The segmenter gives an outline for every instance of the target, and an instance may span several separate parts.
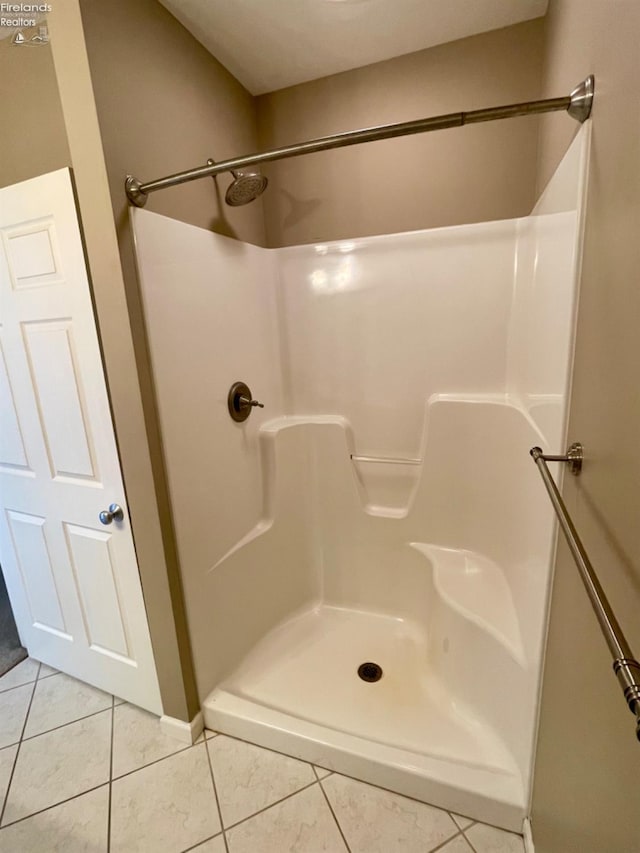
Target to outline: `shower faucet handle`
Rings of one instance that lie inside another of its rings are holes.
[[[264,408],[264,404],[254,399],[250,389],[244,382],[235,382],[231,387],[228,394],[227,402],[229,414],[234,421],[239,422],[244,422],[249,416],[254,407]]]
[[[241,408],[252,407],[257,407],[264,408],[264,404],[261,403],[256,400],[248,398],[244,396],[240,396],[239,401]]]

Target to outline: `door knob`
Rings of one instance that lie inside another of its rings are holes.
[[[124,514],[122,509],[118,504],[114,503],[110,505],[108,510],[104,510],[99,513],[99,519],[102,524],[107,525],[111,524],[114,520],[120,522],[124,520]]]

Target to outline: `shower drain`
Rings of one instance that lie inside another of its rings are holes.
[[[377,682],[383,676],[383,670],[378,664],[371,662],[364,662],[358,668],[358,676],[363,680],[367,682]]]

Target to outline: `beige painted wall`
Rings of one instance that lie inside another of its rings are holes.
[[[640,337],[640,90],[640,4],[634,0],[551,0],[545,55],[545,95],[568,89],[591,71],[596,75],[596,104],[593,117],[593,145],[569,438],[584,442],[587,460],[580,480],[567,477],[564,492],[579,531],[636,656],[640,656],[640,533],[638,514],[640,506]],[[611,669],[611,661],[566,546],[560,546],[553,594],[534,789],[532,820],[536,853],[637,853],[640,849],[639,746],[635,739],[634,724]],[[546,180],[574,130],[557,116],[545,117],[540,143],[540,181]]]
[[[529,213],[535,200],[536,156],[538,118],[516,119],[384,141],[283,161],[264,167],[272,183],[264,197],[268,246],[275,246],[418,229],[519,216]],[[539,19],[285,89],[258,98],[260,147],[267,148],[357,128],[538,98],[541,82],[543,21]]]
[[[0,102],[2,106],[2,125],[0,131],[0,186],[7,186],[70,165],[71,161],[50,46],[14,46],[10,38],[0,39]]]
[[[80,4],[115,215],[119,230],[123,227],[127,201],[122,187],[129,172],[144,182],[207,163],[207,158],[224,159],[257,149],[257,128],[254,99],[242,86],[157,0],[81,0]],[[224,192],[230,178],[221,175],[215,185],[213,180],[200,180],[151,195],[147,209],[253,243],[264,244],[262,201],[236,209],[224,205]]]

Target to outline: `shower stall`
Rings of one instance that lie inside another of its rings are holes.
[[[197,680],[206,726],[518,832],[528,807],[555,536],[553,515],[527,451],[535,444],[552,453],[564,449],[590,130],[584,122],[530,217],[276,249],[259,248],[143,210],[132,210],[136,251]],[[158,186],[129,179],[139,203]],[[226,171],[251,164],[228,160]]]

